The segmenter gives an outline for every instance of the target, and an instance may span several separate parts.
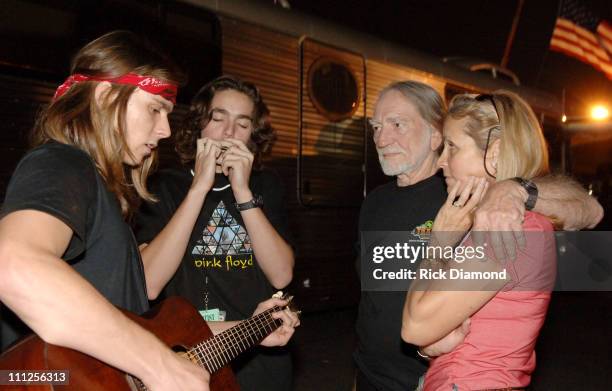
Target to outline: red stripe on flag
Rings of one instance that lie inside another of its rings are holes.
[[[593,56],[602,61],[610,61],[610,58],[604,49],[600,46],[591,44],[590,42],[583,39],[579,36],[570,32],[567,32],[567,30],[555,29],[552,38],[564,40],[580,49],[580,50],[584,51],[584,56],[587,57]]]
[[[602,43],[601,41],[602,46],[606,49],[609,54],[612,55],[612,42],[610,42],[604,39],[602,39]]]
[[[589,55],[585,53],[582,47],[578,46],[572,42],[564,39],[553,36],[550,45],[550,49],[554,50],[575,58],[592,65],[596,68],[604,73],[608,78],[612,80],[612,63],[609,61],[603,61],[599,59],[591,53]]]
[[[599,24],[597,29],[598,35],[599,40],[602,47],[606,49],[609,56],[612,56],[612,26],[606,21],[604,21]]]
[[[551,48],[554,46],[560,47],[567,50],[571,50],[574,55],[579,57],[584,60],[594,63],[599,63],[608,65],[612,65],[612,61],[608,60],[603,60],[590,53],[580,46],[571,41],[569,41],[561,37],[554,36],[551,42]]]
[[[563,29],[555,29],[553,33],[553,38],[562,39],[572,43],[586,51],[587,53],[591,53],[596,56],[603,61],[608,61],[611,59],[606,52],[605,48],[600,45],[594,45],[572,32],[568,32],[567,30]]]
[[[568,42],[562,39],[555,38],[551,42],[550,50],[554,50],[556,49],[562,52],[578,59],[585,62],[589,62],[587,57],[584,56],[584,52],[581,48],[574,45],[570,42]]]
[[[574,32],[579,35],[585,39],[589,40],[593,44],[597,45],[598,43],[596,36],[590,31],[580,26],[575,24],[569,20],[562,18],[558,18],[554,29],[560,28],[565,29],[569,31]]]
[[[612,25],[606,21],[604,20],[598,25],[597,30],[597,31],[600,35],[601,36],[606,39],[610,42],[612,42]]]
[[[608,59],[608,56],[605,51],[601,46],[601,42],[602,36],[593,34],[589,31],[577,26],[570,23],[565,23],[561,24],[557,24],[554,29],[553,34],[557,34],[568,35],[572,35],[576,37],[576,40],[580,40],[582,42],[586,45],[590,45],[597,50],[601,50],[601,53],[597,53],[602,57]]]

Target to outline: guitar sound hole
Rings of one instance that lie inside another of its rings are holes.
[[[172,350],[180,355],[186,355],[188,349],[183,346],[179,345],[172,347]]]

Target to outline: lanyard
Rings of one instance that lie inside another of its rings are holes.
[[[205,310],[208,310],[208,305],[209,297],[208,299],[209,294],[208,287],[208,275],[205,275],[205,279],[204,298],[204,302]]]

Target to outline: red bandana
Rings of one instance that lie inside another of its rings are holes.
[[[79,82],[86,81],[108,81],[112,83],[125,84],[133,85],[147,92],[161,96],[175,104],[178,87],[175,85],[150,76],[142,76],[132,73],[127,74],[116,78],[111,78],[88,76],[81,74],[75,74],[68,77],[64,83],[57,88],[53,99],[55,100],[59,98],[69,90],[71,86]]]

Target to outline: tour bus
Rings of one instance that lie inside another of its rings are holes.
[[[392,179],[382,174],[368,125],[378,93],[390,82],[398,80],[417,80],[430,84],[447,100],[461,92],[487,92],[502,88],[517,92],[531,104],[543,124],[551,149],[553,168],[565,171],[564,137],[560,129],[561,107],[559,99],[551,94],[517,85],[516,81],[494,78],[384,40],[267,3],[244,1],[190,0],[178,1],[156,0],[107,0],[82,2],[66,0],[4,0],[0,25],[0,124],[0,196],[3,200],[7,184],[14,167],[28,147],[27,135],[40,108],[49,102],[56,88],[68,74],[68,59],[85,43],[110,30],[125,29],[146,35],[151,41],[165,48],[189,76],[188,85],[179,93],[178,104],[172,116],[173,125],[184,115],[191,97],[204,83],[221,74],[234,75],[258,85],[270,109],[272,123],[278,135],[275,145],[264,161],[266,167],[276,172],[283,179],[296,259],[294,281],[289,288],[304,311],[351,306],[357,302],[359,293],[356,257],[359,207],[365,195],[377,186]],[[161,146],[161,167],[178,165],[171,139]]]

